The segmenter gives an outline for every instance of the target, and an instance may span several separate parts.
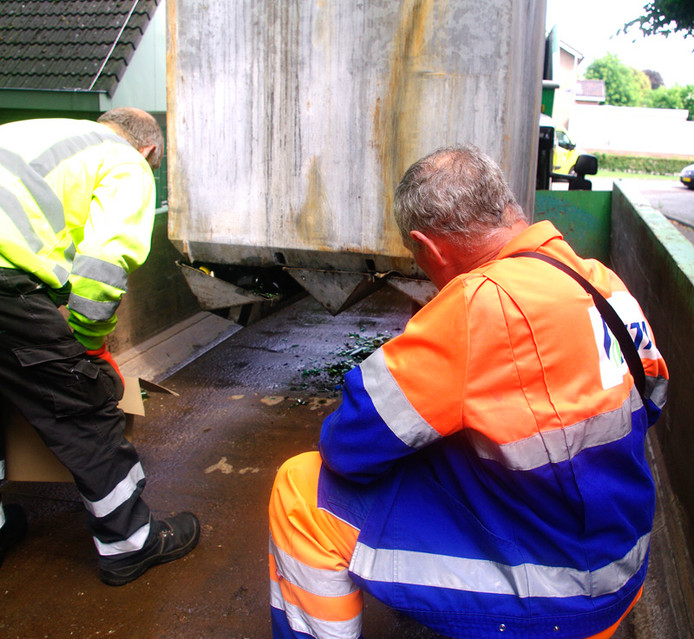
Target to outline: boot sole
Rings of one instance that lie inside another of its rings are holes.
[[[200,526],[196,521],[196,528],[195,533],[188,543],[166,554],[161,554],[153,555],[145,559],[141,562],[128,568],[128,572],[112,571],[108,571],[100,569],[100,578],[103,583],[112,586],[121,586],[133,581],[142,575],[150,568],[156,565],[167,563],[181,558],[194,549],[198,542],[200,533]]]

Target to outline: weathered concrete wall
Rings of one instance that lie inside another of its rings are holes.
[[[391,213],[393,191],[408,165],[440,146],[473,141],[500,163],[525,209],[532,210],[534,191],[545,0],[420,0],[352,2],[241,0],[233,3],[192,0],[168,0],[168,97],[170,238],[192,261],[293,266],[363,271],[365,255],[373,256],[376,271],[414,272],[414,263],[402,244]]]
[[[669,397],[664,415],[655,427],[674,492],[684,515],[684,522],[690,553],[694,553],[694,475],[692,468],[694,457],[694,392],[691,387],[694,380],[694,246],[681,235],[669,221],[642,199],[639,193],[615,184],[613,195],[611,245],[610,255],[613,267],[639,301],[653,329],[658,347],[667,362],[671,378]]]
[[[115,332],[108,338],[109,347],[114,354],[121,353],[139,344],[199,311],[199,305],[174,262],[182,258],[167,238],[167,213],[161,213],[156,215],[152,241],[152,247],[147,261],[128,277],[128,290],[117,312],[118,322]]]

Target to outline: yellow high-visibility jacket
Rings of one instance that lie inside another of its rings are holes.
[[[115,312],[127,287],[127,275],[143,263],[149,254],[155,207],[155,185],[151,169],[142,155],[126,141],[104,125],[87,120],[43,119],[14,122],[0,126],[0,267],[20,269],[32,275],[52,289],[70,290],[68,305],[69,322],[77,339],[88,349],[98,349],[116,324]]]

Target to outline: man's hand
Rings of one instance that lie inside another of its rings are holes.
[[[102,372],[110,378],[114,386],[115,397],[119,400],[123,397],[125,384],[124,379],[116,363],[111,354],[104,344],[100,349],[86,351],[87,355],[91,360],[95,364],[100,368]]]

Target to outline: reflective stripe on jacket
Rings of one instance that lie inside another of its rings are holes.
[[[346,376],[341,407],[324,421],[320,446],[322,459],[334,473],[363,484],[379,479],[378,496],[362,526],[349,571],[355,581],[380,599],[449,636],[493,637],[506,630],[511,636],[582,637],[599,632],[617,621],[634,599],[645,577],[654,506],[654,486],[644,451],[645,432],[657,418],[665,401],[668,373],[640,307],[614,273],[596,261],[579,259],[549,222],[539,222],[511,240],[496,260],[453,280],[409,322],[403,334],[390,341]],[[634,337],[646,372],[648,398],[644,407],[616,343],[584,289],[564,273],[538,260],[504,257],[523,250],[539,251],[560,259],[581,273],[613,304]],[[348,498],[340,488],[344,509],[335,514],[349,522]],[[332,488],[325,484],[319,493],[330,494]]]
[[[144,262],[149,252],[155,205],[155,188],[151,169],[140,153],[105,125],[85,120],[49,119],[16,122],[0,126],[0,267],[20,269],[32,274],[54,290],[71,283],[69,321],[78,339],[88,348],[98,348],[103,342],[103,337],[115,328],[115,312],[126,289],[127,275]]]

